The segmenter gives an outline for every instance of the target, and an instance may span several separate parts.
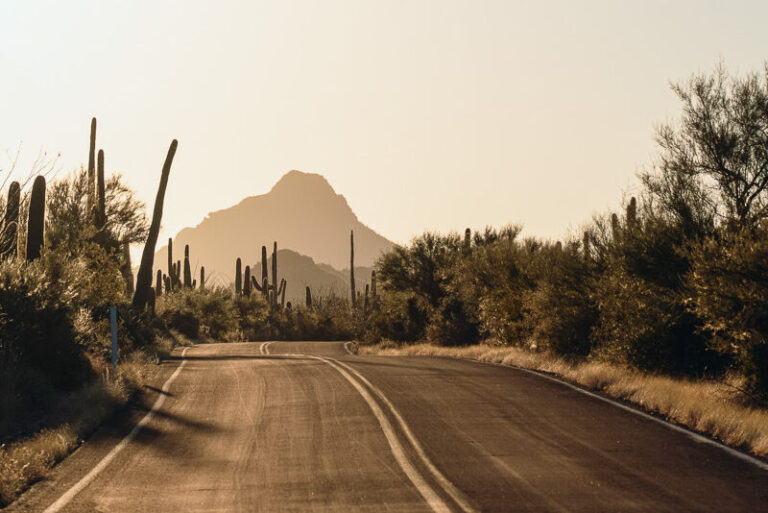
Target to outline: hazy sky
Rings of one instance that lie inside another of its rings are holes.
[[[165,202],[164,236],[200,222],[208,212],[230,206],[246,196],[264,193],[289,169],[322,173],[347,200],[362,222],[399,243],[429,228],[444,231],[520,222],[529,234],[560,238],[596,213],[619,204],[622,194],[638,186],[634,174],[653,158],[653,124],[678,115],[679,108],[668,83],[714,67],[721,59],[732,72],[757,71],[768,56],[768,2],[641,1],[590,2],[436,1],[158,1],[1,1],[0,6],[0,149],[14,151],[21,142],[24,170],[41,149],[61,154],[62,173],[86,163],[90,117],[99,119],[98,145],[105,149],[107,170],[122,172],[151,210],[162,164],[170,139],[180,140]],[[0,154],[0,168],[7,169],[9,160]]]

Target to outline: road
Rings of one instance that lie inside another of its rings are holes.
[[[422,512],[437,511],[568,512],[768,512],[768,471],[710,444],[557,383],[518,370],[458,360],[423,357],[355,356],[338,342],[275,342],[195,345],[165,362],[157,386],[148,388],[141,401],[111,421],[6,511],[125,512],[178,511],[324,511]]]

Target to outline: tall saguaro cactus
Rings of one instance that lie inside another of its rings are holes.
[[[206,267],[202,266],[200,268],[200,288],[203,289],[205,288],[205,268]]]
[[[351,297],[352,304],[353,310],[357,305],[357,300],[355,287],[354,264],[354,232],[353,229],[350,233],[350,275]]]
[[[248,297],[250,296],[251,292],[251,275],[250,266],[246,265],[244,272],[243,290],[243,294]]]
[[[306,286],[305,291],[305,305],[308,310],[312,308],[312,299],[311,290],[309,286]]]
[[[276,306],[277,302],[278,289],[277,274],[277,244],[276,240],[273,244],[272,265],[272,287],[275,293],[271,302],[272,306]]]
[[[172,238],[168,238],[168,243],[167,254],[168,260],[167,264],[168,268],[167,272],[170,280],[171,287],[167,289],[167,292],[171,292],[173,288],[173,277],[174,273],[173,254],[173,242]]]
[[[104,152],[100,149],[98,153],[97,170],[97,202],[95,220],[95,225],[98,230],[102,230],[106,223],[106,211],[105,188],[105,175]]]
[[[92,211],[94,207],[94,190],[96,166],[95,161],[95,149],[96,135],[97,121],[94,116],[91,121],[90,133],[89,150],[88,179],[87,202],[87,210],[88,216],[92,216]]]
[[[157,298],[162,296],[163,281],[163,274],[162,272],[159,268],[156,272],[155,290],[155,294]]]
[[[44,176],[37,176],[34,182],[30,198],[28,223],[26,256],[27,260],[31,261],[40,257],[44,239],[45,198],[46,186],[46,182]]]
[[[630,234],[634,231],[637,225],[637,203],[635,197],[631,197],[630,201],[626,208],[626,221],[627,230]]]
[[[185,245],[184,268],[184,275],[183,273],[184,284],[183,282],[185,288],[189,288],[192,287],[192,276],[189,255],[189,244]]]
[[[238,257],[236,261],[235,285],[235,291],[238,296],[242,293],[242,263],[240,258]]]
[[[262,249],[262,274],[261,283],[263,284],[268,281],[268,272],[267,249],[263,244]],[[268,296],[268,287],[258,287],[261,291],[266,300]]]
[[[285,298],[287,286],[287,282],[285,279],[281,279],[281,281],[279,289],[277,293],[278,294],[280,295],[280,307],[283,308],[285,307]]]
[[[5,259],[15,256],[17,254],[18,234],[18,224],[20,201],[20,186],[19,182],[15,181],[10,184],[8,192],[8,197],[3,221],[2,234],[2,245],[0,258]]]
[[[160,182],[155,202],[152,220],[146,243],[145,243],[140,266],[137,276],[137,284],[132,303],[132,306],[137,309],[146,307],[151,286],[153,262],[156,244],[159,233],[163,210],[163,204],[172,162],[179,143],[174,139],[171,143],[162,169]]]

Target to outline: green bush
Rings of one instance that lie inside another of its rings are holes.
[[[755,230],[723,231],[718,238],[711,238],[691,246],[692,269],[687,278],[692,293],[687,304],[691,312],[699,316],[703,322],[703,330],[712,336],[712,347],[721,354],[732,359],[737,363],[747,379],[747,384],[754,392],[768,393],[768,303],[768,230],[760,228]]]

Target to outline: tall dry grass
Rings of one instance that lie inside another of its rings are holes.
[[[467,347],[443,347],[427,344],[404,346],[385,343],[372,346],[359,346],[360,354],[437,356],[476,360],[481,362],[505,364],[545,372],[615,399],[627,402],[698,432],[709,435],[725,444],[751,453],[760,457],[768,457],[768,410],[750,405],[738,390],[740,382],[735,378],[721,382],[685,380],[643,373],[615,365],[599,362],[574,363],[542,353],[536,353],[513,347],[501,347],[481,344]]]

